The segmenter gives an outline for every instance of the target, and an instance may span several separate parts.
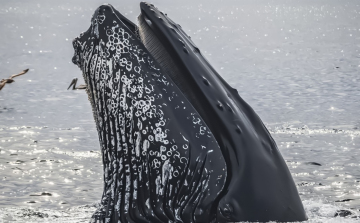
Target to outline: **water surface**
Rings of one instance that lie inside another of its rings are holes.
[[[275,1],[241,1],[229,0],[220,2],[213,0],[192,1],[188,0],[167,2],[158,0],[152,2],[183,27],[213,66],[239,93],[255,110],[269,128],[291,171],[308,214],[313,222],[340,222],[339,218],[332,217],[338,209],[349,209],[355,214],[360,208],[360,102],[360,4],[357,0]],[[104,2],[80,0],[74,1],[17,0],[2,2],[0,8],[0,65],[1,71],[0,80],[30,67],[28,74],[15,78],[15,82],[4,87],[0,94],[0,207],[4,221],[32,222],[25,217],[42,218],[27,208],[40,208],[44,220],[64,222],[86,222],[94,208],[91,204],[98,202],[102,192],[102,165],[97,134],[90,107],[85,91],[66,91],[73,77],[78,77],[83,84],[80,70],[70,62],[73,52],[71,42],[74,37],[88,29],[93,11]],[[119,1],[111,0],[111,4],[134,22],[139,12],[139,3],[128,0]],[[341,221],[354,222],[358,220],[349,218]]]

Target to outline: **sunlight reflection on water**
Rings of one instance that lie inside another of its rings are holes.
[[[195,2],[187,0],[167,3],[156,0],[154,4],[167,13],[174,20],[180,23],[208,60],[256,111],[269,128],[291,171],[303,200],[323,200],[346,207],[359,209],[360,171],[359,149],[360,121],[358,117],[360,92],[359,84],[360,58],[360,7],[357,1],[338,2],[333,0],[268,2],[264,0],[254,1],[223,1],[221,5],[214,0]],[[29,73],[15,79],[14,83],[7,85],[0,93],[0,207],[16,206],[20,207],[65,208],[98,202],[102,192],[102,164],[97,135],[86,93],[82,91],[66,91],[72,78],[77,77],[83,82],[78,68],[70,62],[73,52],[70,40],[87,29],[92,13],[102,1],[50,1],[42,0],[32,1],[18,0],[4,2],[0,7],[1,31],[0,59],[1,79],[29,67]],[[139,4],[129,0],[119,2],[112,0],[111,4],[134,21],[139,13]]]

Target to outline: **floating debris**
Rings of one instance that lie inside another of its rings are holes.
[[[305,164],[310,165],[323,166],[319,163],[315,162],[307,162]]]
[[[351,211],[347,210],[340,210],[336,212],[334,216],[335,217],[340,216],[341,217],[345,217],[353,214]]]
[[[345,199],[341,200],[337,200],[334,202],[346,202],[354,200],[355,199]]]
[[[32,194],[29,196],[52,196],[52,194],[51,193],[43,192],[40,194]]]

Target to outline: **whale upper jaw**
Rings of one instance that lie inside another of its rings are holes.
[[[218,220],[225,221],[267,221],[271,220],[288,221],[302,221],[307,219],[304,209],[293,180],[287,166],[278,149],[275,142],[260,119],[255,112],[239,95],[236,89],[232,88],[215,70],[202,55],[199,49],[181,27],[153,5],[145,2],[140,3],[141,16],[145,18],[148,25],[164,47],[171,58],[171,62],[164,62],[164,64],[175,64],[175,68],[180,71],[175,75],[174,81],[180,79],[180,89],[198,112],[214,135],[220,147],[226,161],[228,175],[224,191],[219,196]],[[168,69],[168,73],[173,73],[172,69]]]

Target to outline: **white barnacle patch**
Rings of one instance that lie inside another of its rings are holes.
[[[193,124],[200,124],[201,123],[201,119],[198,117],[192,116],[193,120]]]
[[[162,168],[162,185],[165,186],[165,184],[168,180],[172,178],[172,173],[173,169],[171,164],[170,164],[169,160],[166,160],[163,165]]]
[[[149,209],[151,209],[149,202],[149,199],[147,199],[145,203],[146,207]]]
[[[157,159],[155,158],[152,163],[154,169],[156,169],[161,167],[161,162]]]
[[[140,156],[141,139],[141,134],[140,132],[136,132],[135,135],[136,135],[135,148],[135,153],[137,157]]]
[[[153,135],[149,135],[148,137],[149,141],[152,141],[150,142],[154,141],[154,139]]]
[[[208,129],[204,126],[200,126],[199,134],[200,133],[202,135],[204,135],[206,133],[206,129]]]

